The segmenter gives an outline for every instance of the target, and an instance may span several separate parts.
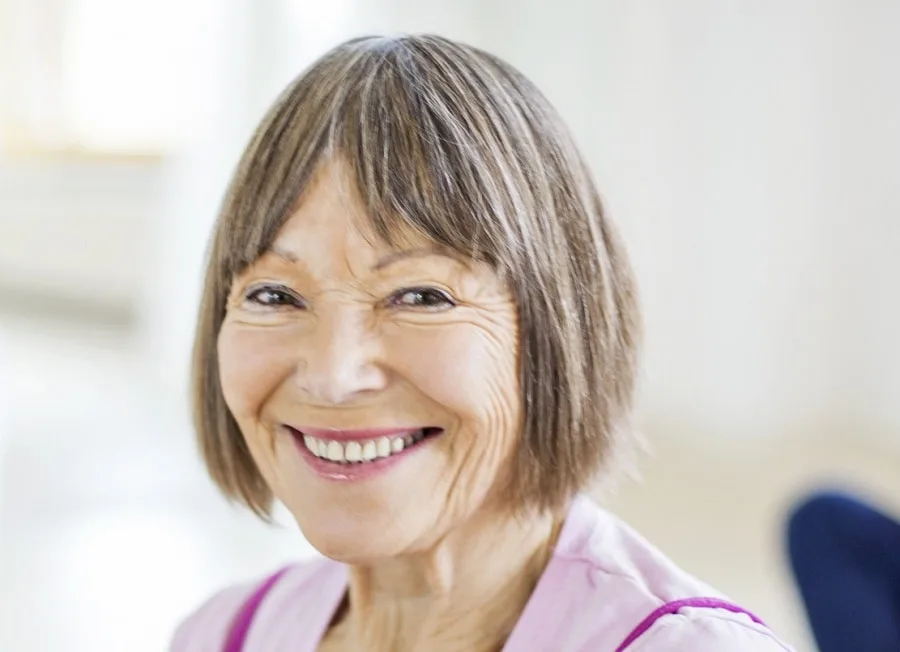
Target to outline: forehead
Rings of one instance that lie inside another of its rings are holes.
[[[376,233],[359,196],[343,165],[330,162],[320,167],[294,207],[293,211],[277,235],[270,249],[279,259],[301,263],[308,268],[334,273],[349,266],[358,267],[354,263],[374,268],[398,251],[427,250],[457,258],[455,254],[446,250],[409,227],[398,223],[392,235],[392,242],[387,242]]]

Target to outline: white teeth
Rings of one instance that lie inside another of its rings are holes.
[[[344,461],[344,448],[338,441],[332,441],[328,443],[327,450],[327,458],[334,462],[340,462]]]
[[[362,447],[357,441],[351,441],[344,445],[344,458],[349,462],[359,462],[362,458]]]
[[[376,439],[361,441],[351,441],[344,443],[338,441],[321,439],[310,435],[303,435],[303,442],[306,448],[319,458],[338,463],[363,463],[390,456],[399,453],[422,440],[425,436],[423,431],[417,431],[411,434],[393,437],[383,436]]]

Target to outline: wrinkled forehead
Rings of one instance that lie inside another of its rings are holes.
[[[346,165],[338,160],[329,160],[321,164],[300,196],[264,256],[277,258],[283,262],[299,264],[319,273],[335,276],[350,272],[357,276],[360,270],[376,270],[387,265],[397,255],[412,252],[431,252],[462,261],[462,257],[419,232],[399,218],[390,221],[390,232],[386,237],[378,231],[354,184]]]

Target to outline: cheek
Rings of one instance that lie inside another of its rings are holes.
[[[436,403],[455,420],[455,436],[442,439],[446,462],[440,472],[431,478],[436,487],[433,495],[443,495],[442,519],[450,523],[464,517],[487,499],[494,487],[502,487],[520,436],[522,407],[518,376],[518,342],[516,328],[491,322],[431,328],[408,333],[392,346],[402,347],[403,353],[396,356],[404,361],[403,374],[416,390]]]
[[[413,332],[404,332],[391,343],[392,357],[398,361],[399,372],[421,392],[470,425],[479,429],[490,428],[492,434],[501,434],[497,429],[508,432],[516,429],[520,407],[517,367],[517,343],[514,328],[468,324],[435,328],[423,328]]]
[[[291,372],[295,360],[290,354],[291,347],[286,336],[262,329],[243,328],[226,322],[221,331],[218,341],[220,380],[224,397],[229,408],[238,420],[257,417],[267,398],[272,395]]]

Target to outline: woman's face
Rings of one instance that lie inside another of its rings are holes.
[[[289,508],[309,541],[325,554],[350,563],[425,550],[477,512],[508,468],[522,426],[517,367],[517,311],[509,290],[487,266],[465,261],[419,238],[393,250],[365,233],[367,223],[337,164],[324,165],[269,251],[234,282],[218,343],[222,390],[258,466],[277,498]]]

